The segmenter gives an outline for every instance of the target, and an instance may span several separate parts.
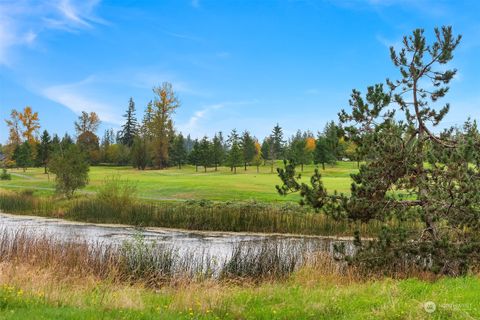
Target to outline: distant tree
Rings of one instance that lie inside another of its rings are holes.
[[[68,198],[72,197],[77,189],[85,187],[88,182],[89,165],[84,153],[73,143],[65,148],[61,148],[56,152],[53,155],[48,165],[50,171],[56,175],[55,182],[56,180],[56,188],[57,192],[64,195]]]
[[[17,146],[21,144],[22,140],[21,135],[22,137],[22,132],[21,132],[19,115],[18,111],[14,110],[12,110],[10,114],[10,119],[6,120],[5,121],[9,129],[9,137],[8,142],[10,145]]]
[[[338,126],[332,121],[326,124],[324,131],[324,138],[326,139],[326,143],[331,155],[333,155],[334,159],[337,160],[341,158],[342,151],[342,147],[340,141],[341,136],[342,138],[342,132]]]
[[[23,112],[18,113],[18,117],[22,124],[24,128],[22,135],[32,146],[36,141],[36,135],[40,127],[38,115],[38,112],[33,112],[30,106],[24,108]]]
[[[216,171],[218,170],[218,166],[222,164],[224,160],[225,156],[225,150],[222,132],[220,132],[215,134],[212,140],[212,151],[211,149],[212,157],[212,162],[214,166]]]
[[[302,134],[299,129],[296,134],[290,139],[289,152],[289,159],[295,163],[301,165],[301,171],[303,172],[304,165],[310,163],[312,159],[312,153],[307,146],[307,139],[312,137],[307,137],[306,134]]]
[[[199,145],[199,160],[201,164],[204,168],[204,171],[207,172],[207,168],[212,164],[212,155],[211,148],[212,150],[211,144],[208,138],[209,137],[204,136],[200,142]]]
[[[187,156],[192,150],[193,146],[193,142],[194,142],[190,135],[191,134],[188,134],[185,140],[185,147],[187,152]]]
[[[192,150],[191,151],[189,155],[189,162],[195,166],[195,169],[197,173],[198,171],[198,167],[201,160],[200,147],[200,142],[196,138],[193,142]]]
[[[244,161],[243,158],[243,151],[242,151],[240,138],[236,130],[237,129],[233,129],[227,140],[229,144],[229,149],[227,157],[228,161],[228,163],[230,166],[233,172],[236,173],[236,168],[241,165],[242,165]]]
[[[251,164],[251,162],[252,162],[256,152],[255,147],[255,138],[251,136],[249,132],[248,131],[244,131],[241,138],[241,141],[240,141],[243,154],[244,168],[246,172],[247,168],[247,165]]]
[[[270,137],[266,137],[263,141],[261,146],[261,150],[263,161],[264,159],[264,165],[266,165],[266,161],[269,160],[270,160],[270,154],[271,146],[270,148],[271,143],[271,139]]]
[[[181,133],[177,135],[176,135],[173,143],[171,153],[171,157],[170,157],[173,164],[178,166],[180,170],[182,165],[186,162],[187,158],[187,152],[185,144],[185,140],[182,134]]]
[[[77,144],[82,152],[84,152],[88,157],[90,163],[98,163],[100,160],[100,150],[99,137],[95,134],[100,124],[100,120],[98,116],[95,112],[88,113],[83,110],[81,114],[78,118],[74,123],[77,136]]]
[[[261,146],[257,140],[256,139],[254,144],[255,146],[255,153],[254,157],[252,161],[252,164],[256,166],[257,170],[257,173],[259,173],[259,167],[263,162],[264,161],[262,155]]]
[[[141,126],[140,131],[143,136],[149,139],[151,139],[152,138],[151,125],[153,118],[153,112],[154,114],[153,107],[153,102],[149,101],[145,109],[144,115]]]
[[[65,148],[73,144],[74,144],[74,142],[71,136],[67,133],[66,133],[62,139],[60,143],[61,147],[64,148]]]
[[[119,135],[119,139],[120,143],[129,147],[133,145],[134,138],[137,134],[138,130],[138,125],[135,113],[135,105],[132,96],[129,101],[129,105],[125,115],[124,113],[125,122]]]
[[[26,172],[27,167],[32,166],[33,162],[32,152],[32,148],[29,142],[28,141],[24,141],[21,145],[17,146],[14,153],[14,159],[16,163],[17,167],[22,168],[24,172],[25,170]]]
[[[273,173],[274,162],[279,159],[283,158],[284,157],[285,145],[285,141],[283,138],[283,131],[279,124],[277,123],[275,127],[274,127],[270,136],[270,144],[269,157],[271,161],[271,172]]]
[[[41,137],[37,155],[38,161],[40,164],[44,166],[44,173],[47,174],[47,167],[53,148],[52,141],[49,134],[47,130],[44,130]]]
[[[80,116],[79,116],[77,121],[74,122],[77,137],[80,136],[85,133],[89,132],[95,134],[100,124],[100,120],[98,116],[95,112],[92,112],[88,113],[84,111],[83,110]],[[98,141],[98,136],[97,139]]]
[[[170,144],[174,134],[172,116],[175,111],[180,105],[180,103],[170,83],[165,82],[159,87],[154,87],[153,90],[155,97],[153,104],[153,109],[150,121],[147,123],[148,131],[152,133],[153,153],[154,163],[156,167],[163,168],[168,165]]]
[[[86,131],[77,137],[77,144],[82,152],[83,152],[88,156],[90,163],[98,163],[100,159],[100,148],[98,136],[92,132]]]
[[[135,136],[131,151],[131,155],[132,165],[136,168],[140,170],[145,170],[150,161],[150,154],[149,149],[148,142],[146,138],[141,136]]]
[[[325,164],[327,163],[331,164],[335,162],[335,156],[332,151],[327,141],[326,137],[320,134],[319,135],[316,141],[316,147],[314,153],[314,163],[317,164],[322,164],[322,169],[325,170]]]

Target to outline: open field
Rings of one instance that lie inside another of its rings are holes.
[[[237,174],[231,174],[230,168],[222,167],[216,172],[210,167],[206,174],[200,166],[198,173],[193,166],[186,166],[180,170],[176,168],[171,168],[164,170],[149,170],[141,171],[128,167],[90,167],[90,183],[83,191],[88,192],[95,192],[107,177],[117,175],[122,179],[127,179],[132,182],[136,183],[139,197],[154,200],[172,200],[205,199],[219,201],[253,200],[262,201],[298,201],[298,195],[290,195],[286,197],[279,196],[275,189],[275,185],[280,183],[280,179],[274,174],[270,173],[270,166],[260,166],[260,173],[256,173],[256,167],[249,167],[247,171],[237,167]],[[35,189],[36,193],[45,195],[54,193],[53,175],[48,176],[43,173],[43,168],[30,168],[26,171],[15,169],[10,170],[12,177],[12,181],[0,181],[0,188],[6,188],[14,190],[23,189]],[[345,193],[349,192],[351,182],[350,174],[356,172],[357,165],[353,162],[338,162],[336,166],[327,166],[325,171],[321,170],[325,186],[331,193],[335,190]],[[314,169],[313,165],[306,166],[302,175],[307,182]]]

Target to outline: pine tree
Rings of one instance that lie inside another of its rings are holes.
[[[173,164],[178,166],[180,170],[182,165],[186,162],[187,158],[187,152],[185,144],[185,140],[182,134],[181,133],[177,135],[176,135],[173,142],[171,156],[171,160]]]
[[[273,170],[275,161],[284,157],[284,152],[285,142],[283,139],[283,131],[279,124],[277,123],[275,127],[274,127],[270,136],[269,151],[269,157],[271,161],[271,173],[273,173]]]
[[[49,134],[47,130],[44,130],[43,132],[38,150],[37,158],[39,159],[39,163],[44,166],[44,173],[47,174],[47,167],[51,154],[53,150],[52,142]]]
[[[193,142],[192,150],[191,151],[189,155],[189,162],[195,166],[195,169],[197,173],[198,171],[198,167],[201,159],[200,150],[200,144],[197,138]]]
[[[132,97],[131,97],[129,101],[129,105],[127,110],[124,116],[125,120],[125,124],[123,125],[119,135],[119,139],[120,143],[129,147],[133,145],[134,138],[137,134],[138,130],[138,125],[135,113],[136,112],[135,108],[135,104]]]
[[[207,168],[211,165],[212,161],[211,143],[208,139],[208,137],[204,136],[202,140],[200,141],[199,146],[199,163],[204,166],[204,171],[207,172]]]
[[[243,153],[244,169],[247,170],[247,165],[248,165],[252,162],[254,157],[255,157],[256,152],[255,145],[255,140],[250,134],[248,131],[244,131],[241,138],[241,146]]]
[[[214,166],[216,171],[218,170],[218,166],[222,165],[223,162],[225,157],[225,151],[223,137],[221,132],[217,133],[219,134],[216,133],[212,141],[212,162]]]
[[[236,173],[236,168],[241,165],[244,162],[243,157],[243,151],[242,151],[240,138],[236,130],[237,129],[233,129],[227,140],[229,144],[229,149],[227,157],[228,163],[234,173]]]
[[[24,172],[25,170],[26,172],[27,167],[32,166],[33,162],[32,153],[32,148],[29,142],[28,141],[24,141],[21,145],[17,146],[14,153],[14,159],[16,163],[17,167],[22,168]]]
[[[435,28],[435,40],[428,45],[422,29],[415,30],[411,36],[404,37],[403,46],[399,52],[391,47],[391,59],[401,75],[397,80],[386,79],[387,92],[382,83],[369,87],[365,96],[354,89],[350,100],[351,112],[342,111],[339,115],[346,131],[355,142],[360,142],[366,153],[366,162],[352,178],[351,195],[327,194],[317,170],[309,185],[298,181],[293,166],[289,165],[278,171],[284,185],[276,187],[280,194],[286,194],[292,191],[300,191],[304,203],[318,209],[329,209],[334,216],[365,222],[375,219],[388,222],[394,216],[400,223],[393,226],[386,223],[377,239],[364,241],[356,234],[356,248],[353,257],[343,252],[350,263],[356,265],[357,270],[389,272],[396,274],[411,270],[424,270],[447,275],[463,275],[479,263],[480,241],[480,178],[478,165],[480,157],[480,139],[470,132],[472,125],[468,120],[463,128],[449,128],[437,135],[432,128],[438,126],[449,110],[449,103],[439,108],[439,101],[448,91],[448,85],[458,71],[447,67],[461,38],[453,35],[451,27]]]
[[[330,164],[334,164],[335,162],[335,156],[328,143],[328,142],[327,138],[323,135],[319,134],[316,141],[316,144],[314,152],[314,163],[317,164],[322,164],[322,169],[325,170],[325,165],[326,163]]]

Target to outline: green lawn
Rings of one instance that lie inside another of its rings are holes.
[[[241,168],[237,168],[237,174],[232,174],[229,168],[221,167],[216,173],[212,167],[205,173],[200,166],[197,173],[194,167],[186,166],[180,170],[175,168],[171,168],[163,170],[151,170],[139,171],[130,167],[91,167],[90,176],[90,183],[84,190],[88,192],[95,192],[102,183],[106,177],[117,175],[123,178],[136,183],[140,197],[157,200],[204,199],[221,201],[238,200],[278,201],[297,200],[298,195],[292,195],[285,198],[280,196],[276,192],[275,187],[280,181],[276,174],[270,173],[270,166],[261,166],[258,174],[255,167],[249,167],[246,172]],[[54,188],[53,177],[44,174],[42,168],[30,168],[26,171],[13,169],[9,172],[13,173],[11,181],[0,181],[0,187],[12,189],[20,189],[25,188],[34,189],[40,194],[51,194]],[[327,166],[325,171],[321,170],[325,185],[330,192],[336,190],[348,194],[351,182],[350,174],[356,172],[356,163],[350,162],[338,162],[337,166]],[[314,169],[314,165],[304,167],[303,177],[307,182]]]

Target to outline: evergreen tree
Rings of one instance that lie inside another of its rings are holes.
[[[27,167],[32,166],[33,162],[32,153],[32,148],[29,142],[25,141],[15,149],[14,155],[14,159],[16,163],[17,167],[22,168],[24,172],[25,170],[26,172]]]
[[[457,72],[453,69],[447,69],[461,38],[453,35],[451,27],[435,28],[435,41],[428,45],[422,29],[416,29],[410,37],[404,37],[403,46],[399,52],[391,47],[391,58],[400,75],[398,80],[386,80],[388,91],[380,84],[369,87],[365,96],[355,89],[350,100],[351,113],[342,110],[339,116],[346,130],[355,142],[359,141],[366,151],[366,161],[357,174],[352,175],[353,181],[350,196],[327,193],[323,187],[320,174],[316,171],[309,184],[299,182],[292,164],[280,170],[279,175],[284,184],[276,188],[282,195],[294,191],[301,191],[303,202],[317,209],[330,209],[332,215],[358,221],[380,220],[385,222],[395,216],[400,223],[393,226],[385,224],[376,240],[362,241],[358,232],[355,241],[356,248],[353,257],[340,248],[336,248],[359,270],[388,272],[396,274],[411,270],[424,270],[447,275],[463,275],[479,264],[480,240],[480,179],[478,163],[480,156],[480,140],[468,132],[472,125],[468,120],[464,128],[450,128],[436,135],[432,128],[439,125],[449,110],[449,103],[439,108],[438,100],[444,97],[448,91],[448,85]]]
[[[225,151],[223,137],[221,132],[217,133],[219,134],[216,133],[212,141],[212,162],[214,166],[216,171],[218,170],[218,166],[222,165],[223,161],[225,157]]]
[[[328,143],[328,142],[327,138],[323,135],[319,134],[317,140],[316,139],[316,144],[314,152],[314,163],[317,164],[322,164],[322,169],[325,170],[325,165],[326,163],[330,164],[334,164],[335,162],[335,156]]]
[[[246,172],[247,168],[247,164],[248,165],[252,162],[255,155],[256,154],[255,143],[256,140],[252,137],[248,131],[244,131],[241,138],[241,146],[243,154],[244,168]]]
[[[187,152],[185,144],[185,140],[182,134],[181,133],[177,135],[176,135],[173,142],[171,156],[171,160],[173,164],[178,166],[180,170],[182,165],[186,162],[187,158]]]
[[[236,168],[241,165],[242,165],[244,161],[243,158],[243,151],[242,151],[240,138],[236,130],[237,129],[233,129],[227,140],[229,144],[229,149],[227,158],[228,162],[229,165],[234,173],[236,173]]]
[[[279,124],[277,123],[275,127],[274,127],[270,136],[269,155],[269,157],[271,161],[271,172],[273,173],[274,162],[279,159],[283,158],[284,154],[285,142],[283,138],[283,131]]]
[[[125,124],[123,125],[119,135],[119,139],[120,143],[129,147],[133,146],[134,139],[137,134],[138,130],[138,125],[135,113],[136,112],[135,108],[135,104],[132,96],[129,101],[129,105],[127,110],[124,116],[125,120]]]
[[[44,130],[42,135],[41,138],[37,156],[38,159],[40,164],[44,166],[44,173],[47,174],[47,167],[53,148],[52,141],[49,134],[47,130]]]
[[[189,155],[189,162],[195,166],[195,169],[197,173],[198,171],[198,167],[201,160],[200,149],[200,144],[197,138],[193,142],[192,150]]]
[[[263,141],[261,147],[261,151],[262,157],[264,161],[264,165],[265,165],[267,160],[270,160],[270,154],[271,146],[270,148],[271,143],[271,139],[270,137],[266,137]]]
[[[200,141],[199,146],[199,163],[204,167],[204,171],[207,172],[207,168],[211,165],[212,161],[211,143],[208,139],[208,137],[204,136],[202,140]]]

